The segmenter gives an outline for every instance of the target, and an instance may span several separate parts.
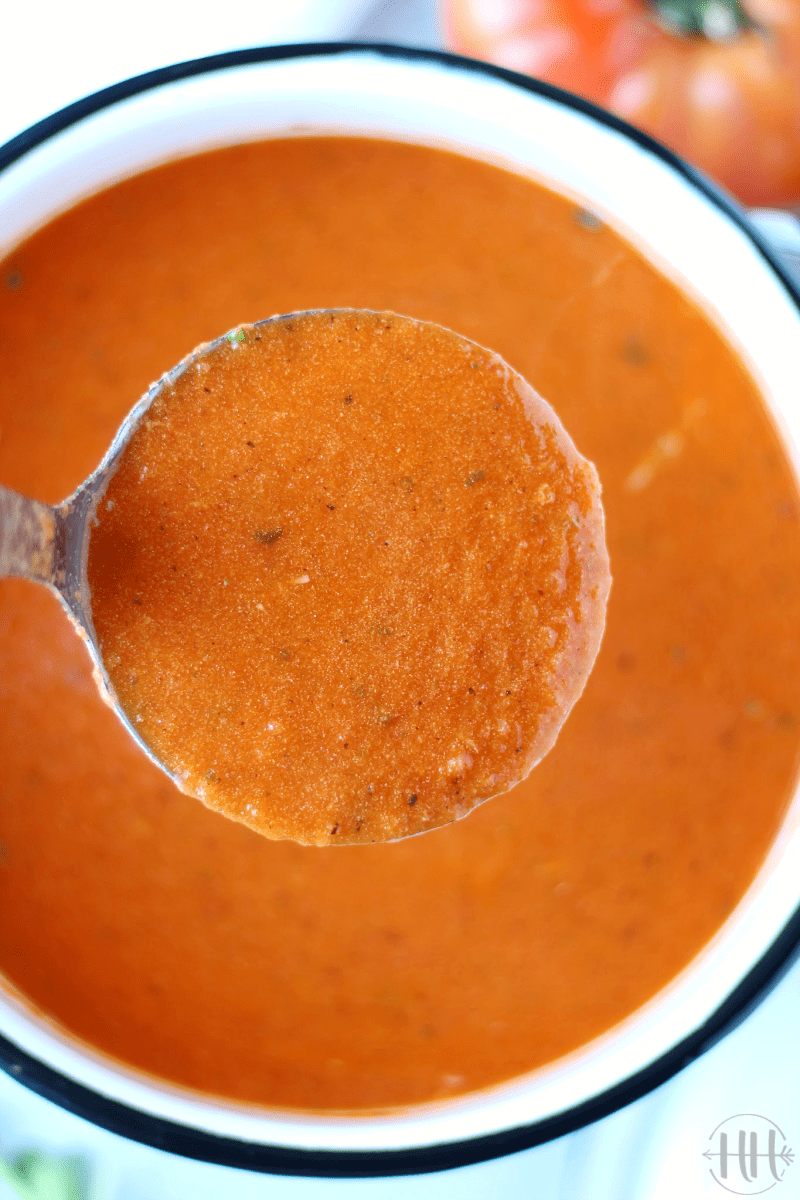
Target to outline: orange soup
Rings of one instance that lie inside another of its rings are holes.
[[[523,779],[551,747],[592,666],[604,626],[609,577],[597,472],[580,456],[550,406],[494,353],[433,323],[361,310],[322,310],[239,327],[170,374],[130,438],[96,510],[87,561],[93,621],[116,696],[136,731],[186,792],[269,837],[319,845],[393,840],[442,826]]]
[[[755,383],[705,315],[614,232],[531,180],[439,150],[369,140],[308,137],[225,149],[158,168],[97,195],[50,223],[0,264],[0,479],[9,486],[56,503],[94,468],[131,403],[188,348],[239,322],[299,309],[350,307],[390,310],[437,322],[496,350],[549,400],[601,477],[614,582],[603,645],[585,691],[550,754],[525,782],[455,824],[403,842],[329,850],[270,841],[183,796],[135,747],[96,693],[86,653],[54,598],[22,580],[0,581],[1,922],[0,966],[8,979],[59,1025],[123,1062],[179,1084],[246,1101],[316,1110],[406,1105],[503,1081],[569,1052],[634,1011],[684,967],[721,925],[754,877],[782,817],[795,777],[800,706],[800,536],[795,485]]]

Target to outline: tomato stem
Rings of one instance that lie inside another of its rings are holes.
[[[734,39],[743,33],[756,27],[739,0],[648,0],[656,20],[667,32],[683,36],[703,36],[714,42],[726,42]]]

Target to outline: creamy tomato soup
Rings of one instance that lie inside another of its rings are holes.
[[[190,346],[263,314],[333,306],[387,309],[438,322],[496,350],[550,401],[602,480],[614,582],[603,645],[585,691],[550,754],[525,782],[446,828],[393,844],[323,849],[267,840],[185,797],[138,751],[96,694],[87,655],[53,596],[19,580],[0,581],[0,840],[0,966],[10,982],[60,1025],[118,1059],[176,1083],[247,1101],[320,1110],[410,1104],[502,1081],[569,1052],[631,1013],[682,969],[719,927],[752,880],[775,833],[795,778],[800,704],[800,535],[792,476],[752,378],[709,320],[617,234],[531,180],[439,150],[366,140],[307,138],[227,149],[168,165],[113,187],[53,221],[0,263],[0,478],[11,487],[56,503],[93,469],[133,400]]]
[[[432,322],[361,310],[322,310],[238,327],[165,380],[131,438],[97,507],[87,559],[93,621],[116,696],[138,734],[188,793],[267,836],[318,845],[391,840],[444,825],[523,779],[551,747],[592,666],[602,634],[609,578],[597,473],[578,453],[551,407],[494,353]]]

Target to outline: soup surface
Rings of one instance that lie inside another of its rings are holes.
[[[314,1109],[404,1105],[499,1082],[570,1051],[631,1013],[683,968],[726,918],[758,869],[784,810],[795,777],[800,706],[800,543],[794,482],[751,377],[705,316],[616,233],[532,181],[440,150],[365,140],[308,138],[239,147],[164,166],[99,194],[49,224],[0,265],[0,478],[11,487],[56,503],[94,468],[131,403],[190,347],[243,320],[318,306],[389,309],[441,323],[495,349],[548,398],[601,477],[614,582],[603,645],[589,682],[552,752],[524,783],[459,822],[406,842],[330,850],[266,840],[185,797],[139,752],[97,696],[85,651],[53,596],[19,580],[0,581],[0,839],[0,964],[8,979],[63,1026],[121,1060],[181,1084],[249,1101]]]
[[[88,555],[92,618],[115,694],[136,731],[187,793],[267,836],[318,845],[393,840],[446,824],[522,780],[550,749],[592,666],[602,636],[609,579],[597,475],[576,450],[551,407],[496,354],[440,326],[387,312],[324,310],[238,327],[163,385],[134,432],[96,509]]]

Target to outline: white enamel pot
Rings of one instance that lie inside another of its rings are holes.
[[[0,149],[0,256],[58,212],[107,185],[164,161],[218,146],[300,133],[364,134],[444,146],[542,178],[619,229],[649,258],[693,295],[733,344],[759,382],[793,463],[800,443],[800,295],[756,229],[733,203],[663,148],[593,106],[513,73],[431,52],[339,45],[249,50],[163,69],[105,90],[51,117]],[[163,1085],[96,1054],[39,1018],[11,988],[0,990],[0,1065],[40,1094],[114,1132],[187,1156],[260,1171],[335,1176],[415,1173],[466,1164],[535,1145],[598,1119],[663,1082],[722,1035],[754,1005],[790,962],[800,940],[800,803],[796,797],[758,877],[716,937],[674,981],[631,1017],[580,1051],[532,1074],[466,1097],[383,1116],[321,1118],[248,1108]]]

